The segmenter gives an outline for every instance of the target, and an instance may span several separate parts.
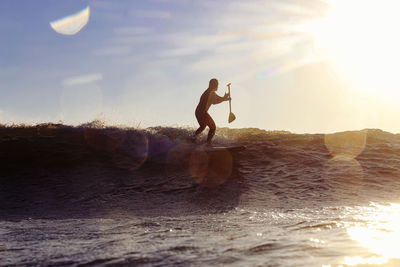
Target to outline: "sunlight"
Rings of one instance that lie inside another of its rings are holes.
[[[395,0],[325,0],[330,6],[330,10],[327,16],[306,26],[306,32],[312,33],[311,34],[327,59],[332,61],[345,76],[355,85],[364,90],[368,90],[377,96],[389,98],[396,96],[400,96],[400,82],[397,78],[397,74],[400,63],[400,37],[397,33],[397,27],[400,22],[400,16],[398,16],[398,11],[400,7],[400,2]]]
[[[351,239],[355,240],[375,254],[374,256],[364,258],[360,256],[348,257],[345,258],[345,263],[351,266],[359,264],[384,264],[390,259],[396,259],[400,258],[399,252],[400,240],[400,230],[398,226],[400,225],[400,204],[392,204],[388,206],[376,205],[363,208],[361,214],[355,219],[362,221],[366,221],[366,223],[359,223],[346,229]]]

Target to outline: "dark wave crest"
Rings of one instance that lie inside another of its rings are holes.
[[[44,124],[33,126],[0,126],[0,186],[0,216],[4,218],[37,217],[79,217],[147,215],[170,215],[221,212],[237,207],[239,203],[254,207],[309,206],[328,205],[335,203],[355,203],[396,199],[400,186],[400,136],[375,129],[328,134],[294,134],[283,131],[266,131],[252,128],[242,129],[219,128],[215,140],[216,145],[240,144],[246,146],[246,150],[236,154],[225,151],[215,154],[199,152],[196,145],[188,141],[194,129],[167,127],[157,127],[142,129],[110,127],[95,122],[75,127],[58,124]]]

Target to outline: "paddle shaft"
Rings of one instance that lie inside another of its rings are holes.
[[[231,112],[231,99],[229,99],[229,104],[230,114]],[[228,92],[230,98],[230,85],[228,85]]]
[[[230,111],[228,121],[228,123],[230,123],[235,120],[236,117],[235,116],[232,112],[231,109],[231,102],[230,87],[231,83],[230,83],[226,85],[228,86],[228,87],[229,103],[229,107]]]

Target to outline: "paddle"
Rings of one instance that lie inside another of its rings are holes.
[[[231,98],[229,101],[229,106],[230,112],[228,120],[228,123],[230,123],[236,119],[235,115],[232,113],[231,108]],[[231,83],[229,83],[227,84],[229,97],[230,97],[230,87]]]

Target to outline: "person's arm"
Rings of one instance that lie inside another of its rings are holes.
[[[211,95],[212,99],[211,103],[214,104],[218,104],[224,101],[230,100],[229,94],[226,93],[224,96],[224,97],[219,96],[214,92],[212,92]]]

